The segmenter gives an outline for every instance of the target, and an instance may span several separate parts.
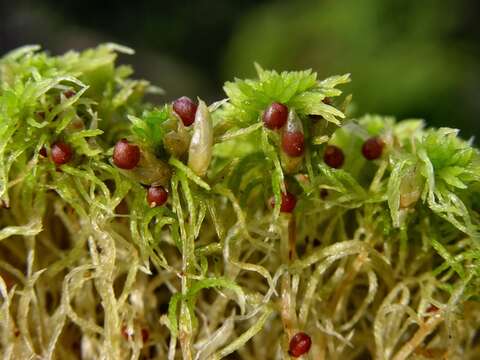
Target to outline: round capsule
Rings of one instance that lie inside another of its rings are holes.
[[[152,186],[148,189],[147,194],[147,201],[150,207],[154,207],[161,206],[167,201],[168,197],[168,192],[161,186]]]
[[[338,147],[334,145],[327,145],[325,149],[323,158],[325,163],[329,166],[336,169],[341,168],[344,162],[344,155],[342,150]]]
[[[303,155],[304,151],[304,136],[303,132],[299,131],[295,131],[293,132],[284,132],[282,136],[282,148],[284,152],[288,155],[292,157],[298,157]]]
[[[173,103],[173,109],[175,113],[179,116],[185,126],[191,126],[195,120],[195,116],[197,108],[197,104],[196,104],[188,97],[184,96],[175,100]]]
[[[51,157],[54,163],[58,165],[62,165],[67,163],[72,159],[73,155],[73,151],[70,145],[64,142],[59,141],[54,143],[51,148]]]
[[[384,143],[379,137],[373,137],[368,139],[364,142],[364,143],[362,147],[362,153],[364,157],[368,160],[373,160],[377,159],[381,157],[383,151]]]
[[[116,166],[122,169],[130,170],[136,167],[140,160],[140,150],[138,146],[134,144],[130,144],[126,139],[122,139],[117,142],[114,148],[113,157],[113,161]]]
[[[311,344],[311,340],[310,336],[303,332],[299,332],[292,337],[289,344],[289,352],[290,356],[295,357],[299,357],[305,354],[310,350]]]
[[[277,102],[273,102],[265,111],[263,114],[263,120],[264,126],[271,130],[275,129],[279,129],[283,127],[287,121],[288,117],[288,107],[283,104]]]
[[[296,204],[297,200],[295,195],[287,191],[286,193],[282,193],[281,196],[281,202],[280,211],[284,213],[292,213],[296,206]],[[273,196],[270,200],[270,206],[273,208],[275,205],[275,200]]]

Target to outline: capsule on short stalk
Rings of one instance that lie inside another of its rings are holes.
[[[288,115],[288,107],[285,105],[277,102],[273,102],[264,112],[262,118],[265,127],[272,130],[279,129],[283,127],[287,121]]]
[[[73,155],[73,151],[71,146],[64,142],[60,141],[54,143],[51,148],[51,156],[54,163],[58,165],[62,165],[67,163],[72,159]]]
[[[289,345],[289,355],[293,357],[299,357],[307,353],[310,349],[312,342],[310,336],[304,332],[299,332],[294,335],[291,339]]]
[[[122,169],[130,170],[136,167],[140,160],[140,150],[138,146],[134,144],[129,143],[126,139],[120,139],[115,145],[113,155],[113,161],[116,166]]]
[[[195,116],[193,132],[189,148],[188,166],[194,171],[194,173],[200,176],[204,176],[208,169],[212,157],[213,141],[213,127],[210,113],[206,104],[200,100]]]
[[[302,122],[293,109],[290,109],[287,122],[282,130],[281,137],[281,146],[282,150],[281,155],[284,170],[288,173],[294,173],[298,168],[302,161],[305,148],[304,135]]]
[[[338,169],[339,168],[341,168],[344,162],[345,158],[343,151],[338,147],[334,145],[327,145],[324,152],[323,159],[326,164],[330,167]]]
[[[164,205],[168,198],[168,193],[163,186],[150,186],[147,192],[147,201],[150,207],[156,207]]]
[[[189,97],[184,96],[175,100],[172,105],[174,111],[180,118],[185,126],[189,126],[195,121],[195,117],[197,106]]]
[[[304,135],[302,123],[294,110],[290,110],[287,121],[286,126],[282,133],[282,148],[285,153],[291,157],[299,157],[303,155],[304,151]]]
[[[292,213],[296,206],[297,200],[295,195],[287,191],[286,193],[282,193],[281,196],[281,200],[280,211],[284,213]],[[273,196],[270,200],[270,205],[273,209],[275,205],[275,199]]]
[[[371,137],[364,142],[362,146],[362,153],[364,157],[368,160],[374,160],[380,158],[382,155],[383,149],[385,144],[384,143],[382,139],[378,137]]]

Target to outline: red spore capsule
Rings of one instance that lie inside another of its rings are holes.
[[[304,151],[304,134],[300,131],[296,131],[292,132],[284,132],[282,136],[282,148],[284,152],[288,155],[292,157],[298,157],[303,155]]]
[[[297,200],[296,201],[296,196],[291,193],[287,191],[286,193],[282,193],[281,195],[282,203],[281,201],[280,211],[284,213],[292,213],[295,208]],[[270,204],[272,208],[275,206],[275,200],[273,196],[270,200]]]
[[[121,140],[117,142],[114,148],[113,157],[113,161],[116,166],[122,169],[126,169],[128,170],[132,169],[136,167],[140,159],[140,150],[138,146],[130,143],[125,139],[121,139]]]
[[[325,163],[329,166],[333,168],[339,168],[343,165],[344,161],[344,155],[342,150],[338,147],[334,145],[327,145],[325,149],[324,155],[323,158]]]
[[[161,186],[152,186],[148,189],[147,196],[147,201],[150,207],[154,207],[161,206],[167,201],[168,197],[168,192]]]
[[[185,126],[190,126],[195,120],[195,116],[197,108],[197,104],[196,104],[188,97],[184,96],[175,100],[173,103],[173,109],[177,115],[181,118],[182,121]]]
[[[288,107],[283,104],[277,102],[273,102],[264,112],[263,117],[264,126],[270,129],[279,129],[284,126],[287,121],[288,117]]]
[[[289,352],[290,356],[297,357],[299,357],[305,354],[310,350],[311,344],[311,340],[310,336],[303,332],[299,332],[292,337],[289,344]]]
[[[364,157],[368,160],[373,160],[377,159],[381,157],[383,151],[384,143],[380,138],[376,137],[372,137],[372,138],[367,139],[364,143],[362,147],[362,153]]]
[[[51,148],[51,155],[52,159],[55,164],[60,165],[67,163],[70,161],[73,155],[73,151],[71,147],[71,146],[63,142],[59,141],[54,143]]]

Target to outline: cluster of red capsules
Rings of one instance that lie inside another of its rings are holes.
[[[130,143],[125,139],[121,139],[116,144],[114,148],[113,159],[114,164],[121,169],[130,170],[134,169],[140,161],[141,155],[139,147],[137,145]],[[174,111],[181,120],[184,125],[188,127],[194,123],[197,106],[190,98],[184,96],[174,101],[172,105]],[[168,192],[163,186],[156,185],[148,187],[146,198],[150,207],[155,207],[164,205],[168,198]]]
[[[263,112],[263,122],[265,127],[272,130],[278,130],[283,129],[282,134],[282,149],[288,156],[295,157],[303,156],[305,143],[304,135],[301,127],[289,126],[285,126],[289,118],[289,110],[287,106],[278,102],[274,102]],[[328,144],[324,150],[323,159],[326,165],[336,169],[342,168],[345,160],[345,156],[341,148],[335,145]],[[362,154],[368,160],[374,160],[380,158],[383,152],[384,142],[380,137],[371,137],[364,142],[362,148]],[[296,196],[289,192],[282,194],[281,212],[290,213],[293,211],[296,205]],[[316,115],[310,116],[314,122],[322,116]],[[324,102],[331,105],[331,100],[325,97]],[[273,197],[270,201],[271,207],[275,206]],[[322,189],[323,193],[322,198],[326,196],[326,190]]]
[[[300,126],[296,126],[293,124],[287,124],[289,117],[289,110],[287,106],[281,103],[273,102],[264,112],[262,117],[264,126],[271,130],[282,130],[281,135],[281,143],[282,149],[289,157],[299,157],[303,155],[305,146],[304,139],[304,134]],[[281,202],[280,211],[286,213],[291,213],[295,209],[296,203],[296,196],[288,191],[281,194]],[[271,197],[270,204],[273,208],[275,204],[274,199]]]
[[[368,160],[375,160],[381,157],[383,150],[385,144],[381,138],[376,136],[368,139],[363,143],[362,148],[362,155]],[[323,158],[325,163],[329,166],[336,169],[341,168],[344,162],[345,158],[343,151],[338,147],[334,145],[327,145],[325,149]]]
[[[140,148],[136,145],[129,142],[125,139],[121,139],[115,145],[113,155],[113,163],[118,167],[125,170],[133,170],[140,161],[141,155]],[[289,113],[288,106],[274,101],[263,113],[263,122],[265,127],[272,130],[280,130],[287,124]],[[304,132],[294,127],[287,128],[282,133],[282,149],[288,156],[295,157],[303,156],[304,151]],[[197,106],[190,98],[184,96],[173,102],[173,110],[187,127],[194,123]],[[298,357],[307,353],[311,346],[311,339],[309,335],[303,332],[299,332],[292,337],[289,344],[289,354],[294,357]],[[53,162],[58,165],[67,164],[73,157],[73,151],[70,145],[62,141],[57,141],[51,145],[51,157]],[[379,137],[372,137],[365,141],[362,147],[362,155],[369,160],[378,159],[382,154],[384,143]],[[324,163],[333,168],[339,168],[343,165],[345,157],[342,150],[334,145],[327,145],[324,154]],[[148,204],[152,207],[161,206],[165,204],[168,198],[168,193],[163,186],[149,186],[146,197]],[[295,195],[287,191],[281,194],[281,203],[280,212],[291,213],[295,208],[297,201]],[[148,329],[142,328],[142,339],[145,343],[148,339]],[[46,148],[41,148],[40,153],[43,157],[47,156]],[[128,336],[124,327],[121,333],[126,337]],[[274,201],[272,197],[270,206],[274,207]],[[68,92],[67,97],[73,96]]]
[[[289,110],[287,106],[278,102],[273,102],[264,112],[262,118],[265,127],[271,130],[281,130],[281,144],[283,152],[291,157],[299,157],[304,154],[305,146],[304,134],[300,125],[289,124]],[[114,147],[113,162],[117,167],[126,170],[133,170],[140,161],[141,156],[139,147],[129,142],[125,139],[120,139]],[[186,128],[194,123],[197,106],[190,98],[184,96],[174,101],[172,105],[174,111]],[[62,141],[58,141],[52,144],[50,152],[52,161],[58,165],[66,164],[72,160],[74,153],[70,145]],[[336,145],[327,145],[324,152],[323,159],[328,166],[338,169],[344,164],[345,157],[343,151]],[[369,160],[378,159],[382,154],[384,143],[379,137],[373,137],[366,140],[362,147],[362,155]],[[147,202],[151,207],[162,206],[168,200],[168,192],[161,186],[150,186],[147,192]],[[281,212],[292,213],[297,203],[295,195],[287,191],[286,193],[282,193]],[[47,157],[47,150],[43,147],[39,152],[43,157]],[[73,95],[74,91],[68,91],[64,94],[67,99]],[[330,99],[326,98],[323,102],[330,103]],[[269,203],[274,207],[274,198]]]
[[[113,162],[118,168],[126,170],[132,170],[139,164],[141,157],[141,152],[139,146],[130,142],[126,139],[121,139],[114,145]],[[198,106],[189,98],[184,96],[178,99],[173,102],[173,109],[176,114],[181,120],[185,127],[192,125],[195,120],[195,114]],[[56,141],[51,145],[50,152],[51,160],[57,165],[63,165],[71,161],[75,155],[71,145],[63,141]],[[161,206],[165,204],[168,198],[168,193],[164,187],[160,186],[150,186],[147,191],[146,199],[150,207]],[[48,157],[47,149],[43,146],[38,152],[43,157]],[[70,98],[75,94],[71,89],[64,93],[65,98]]]
[[[120,139],[115,145],[113,155],[113,162],[118,167],[125,170],[132,170],[137,166],[140,160],[140,150],[138,146],[129,142],[125,139]],[[52,144],[50,152],[52,161],[57,165],[62,165],[71,161],[73,157],[73,150],[70,145],[62,141],[58,141]],[[168,192],[161,186],[149,186],[147,193],[147,201],[151,207],[164,205],[168,198]],[[47,157],[47,152],[45,148],[41,148],[39,152],[43,157]]]

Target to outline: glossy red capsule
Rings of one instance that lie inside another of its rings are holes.
[[[284,132],[282,136],[282,148],[284,152],[288,155],[292,157],[298,157],[303,155],[304,151],[304,134],[300,131],[296,131],[292,132]]]
[[[114,148],[113,157],[113,161],[116,166],[120,168],[129,170],[135,168],[140,160],[140,150],[138,146],[134,144],[130,144],[126,139],[122,139],[117,142]]]
[[[279,129],[283,127],[287,121],[288,117],[288,107],[283,104],[277,102],[273,102],[265,111],[263,114],[263,118],[264,126],[270,129]]]
[[[280,211],[284,213],[291,213],[295,209],[297,200],[295,195],[287,191],[286,193],[282,193],[281,195],[282,203],[281,201]],[[270,200],[270,204],[272,208],[275,206],[275,200],[273,196]]]
[[[377,159],[381,157],[383,151],[384,143],[379,137],[373,137],[368,139],[364,142],[364,143],[362,147],[362,153],[364,157],[368,160],[373,160]]]
[[[168,192],[161,186],[152,186],[148,189],[147,194],[147,201],[150,207],[154,207],[161,206],[167,201],[168,197]]]
[[[54,143],[51,148],[51,157],[54,163],[58,165],[66,164],[67,163],[72,159],[73,155],[73,151],[70,145],[64,142],[59,141]]]
[[[177,99],[173,102],[173,109],[175,113],[179,116],[185,126],[190,126],[195,120],[195,116],[197,108],[197,104],[196,104],[188,97],[184,96]]]
[[[344,155],[342,150],[338,147],[334,145],[327,145],[325,149],[323,158],[325,163],[329,166],[333,168],[339,168],[343,165],[344,161]]]
[[[299,357],[305,354],[310,350],[311,344],[311,340],[310,336],[303,332],[299,332],[292,337],[289,344],[289,352],[290,356],[297,357]]]

